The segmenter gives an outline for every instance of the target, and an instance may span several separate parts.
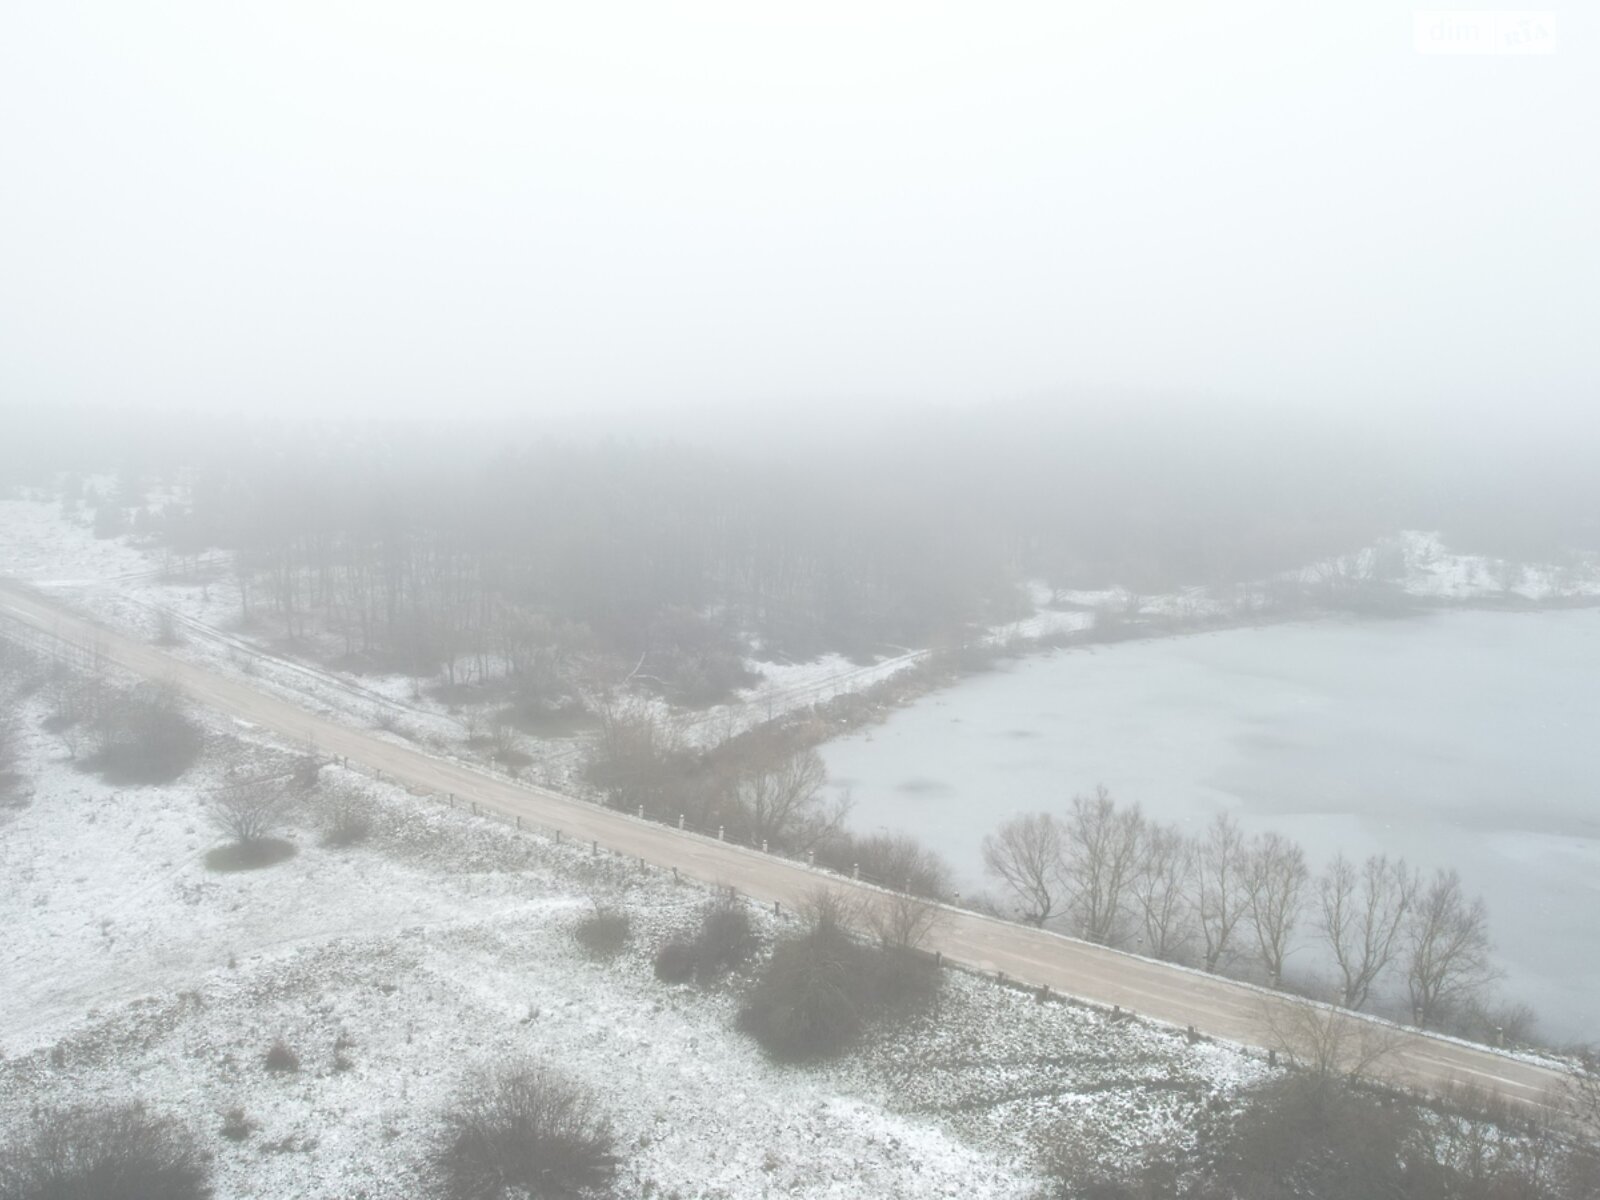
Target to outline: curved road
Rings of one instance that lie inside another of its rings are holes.
[[[1564,1073],[1489,1050],[1385,1025],[1252,987],[965,911],[945,909],[924,945],[956,963],[1101,1005],[1112,1006],[1250,1047],[1307,1050],[1313,1041],[1347,1064],[1382,1042],[1384,1052],[1369,1072],[1394,1084],[1440,1094],[1463,1087],[1491,1093],[1517,1104],[1558,1109],[1566,1081]],[[15,583],[0,580],[0,615],[112,661],[139,676],[172,682],[194,700],[320,752],[346,757],[415,789],[458,796],[504,817],[538,825],[709,881],[735,887],[751,897],[796,907],[823,885],[853,891],[865,902],[884,901],[883,891],[756,851],[628,816],[549,790],[508,781],[309,713],[296,705],[108,630]]]

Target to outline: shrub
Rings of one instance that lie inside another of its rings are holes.
[[[341,1030],[333,1042],[333,1070],[337,1073],[342,1073],[354,1069],[354,1063],[347,1052],[357,1044],[347,1031]]]
[[[144,688],[106,703],[97,720],[98,748],[88,763],[110,783],[138,785],[166,783],[181,776],[199,755],[204,743],[201,731],[185,714],[176,687],[162,685]]]
[[[608,1184],[617,1165],[613,1130],[594,1096],[540,1064],[522,1060],[469,1077],[445,1123],[445,1133],[435,1157],[448,1200],[508,1200],[513,1197],[578,1197]]]
[[[706,904],[702,912],[701,926],[694,943],[696,973],[705,978],[737,966],[746,960],[755,949],[757,939],[747,906],[732,889],[720,889],[715,897]]]
[[[267,839],[283,820],[291,804],[291,794],[277,782],[257,779],[222,785],[216,790],[209,803],[210,816],[219,830],[241,846]]]
[[[0,1149],[0,1195],[9,1200],[193,1200],[209,1195],[208,1169],[189,1129],[172,1120],[153,1116],[137,1103],[83,1105],[40,1115],[30,1127]]]
[[[1338,1197],[1391,1196],[1395,1198],[1437,1196],[1438,1168],[1426,1151],[1416,1113],[1402,1104],[1370,1095],[1340,1080],[1314,1075],[1300,1075],[1267,1084],[1255,1092],[1218,1160],[1219,1183],[1232,1195],[1296,1195]]]
[[[329,797],[324,806],[322,842],[327,847],[344,847],[363,841],[370,835],[372,827],[371,808],[365,798],[347,790],[340,790]]]
[[[693,944],[675,940],[664,945],[657,951],[654,962],[655,977],[664,982],[675,983],[686,982],[696,975],[697,954]]]
[[[692,941],[675,940],[664,945],[657,952],[654,965],[657,978],[665,982],[683,982],[692,978],[705,982],[746,960],[756,947],[757,939],[748,909],[732,889],[722,889],[702,908],[701,925]]]
[[[1107,1160],[1090,1145],[1084,1142],[1080,1130],[1062,1127],[1046,1140],[1042,1150],[1044,1173],[1053,1183],[1044,1194],[1058,1200],[1166,1200],[1184,1194],[1179,1185],[1179,1168],[1159,1147],[1150,1147],[1144,1161],[1130,1163],[1117,1158]],[[1197,1193],[1194,1200],[1223,1200],[1206,1193]]]
[[[829,1057],[841,1051],[857,1038],[864,1021],[862,1006],[862,951],[839,923],[825,919],[803,934],[780,943],[742,1010],[739,1023],[776,1059],[799,1061]]]
[[[313,751],[297,757],[293,770],[294,783],[302,790],[312,790],[317,786],[324,761]]]
[[[243,1107],[235,1107],[225,1113],[220,1132],[225,1139],[236,1142],[245,1140],[259,1127],[258,1123],[249,1117]]]
[[[923,1010],[936,995],[941,982],[939,970],[931,959],[910,949],[880,944],[866,954],[866,993],[872,1008],[887,1015],[901,1014]]]
[[[273,1043],[265,1055],[264,1064],[266,1069],[271,1072],[286,1073],[298,1072],[300,1066],[298,1057],[294,1052],[283,1040],[279,1039]]]
[[[574,931],[574,935],[579,944],[590,957],[598,959],[607,959],[615,956],[625,948],[630,934],[630,919],[625,911],[596,903],[592,911],[581,919]]]
[[[940,976],[933,963],[907,946],[881,941],[870,948],[853,938],[847,925],[859,915],[838,892],[823,891],[810,899],[806,931],[779,944],[746,1001],[739,1024],[775,1058],[791,1061],[825,1058],[845,1050],[871,1020],[902,1015],[935,996]]]

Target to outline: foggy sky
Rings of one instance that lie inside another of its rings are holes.
[[[1362,0],[1323,4],[804,3],[79,3],[33,0],[5,5],[0,24],[0,404],[170,404],[250,411],[468,414],[685,405],[958,404],[1109,388],[1298,405],[1458,406],[1471,411],[1584,410],[1600,392],[1595,344],[1600,88],[1594,13],[1561,12],[1553,57],[1422,57],[1413,49],[1411,8]]]

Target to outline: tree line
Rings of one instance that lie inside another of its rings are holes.
[[[1339,1005],[1363,1010],[1392,977],[1403,985],[1413,1023],[1433,1029],[1456,1017],[1499,975],[1491,961],[1488,912],[1481,898],[1469,895],[1454,869],[1425,875],[1401,859],[1378,853],[1358,862],[1338,853],[1321,872],[1312,873],[1302,846],[1274,831],[1247,836],[1233,816],[1220,812],[1199,837],[1145,817],[1137,805],[1120,805],[1102,785],[1093,794],[1074,796],[1063,811],[1019,814],[984,839],[983,860],[1018,918],[1033,925],[1063,928],[1084,939],[1218,972],[1255,969],[1274,987],[1284,986],[1287,959],[1308,941],[1323,953],[1334,972]]]
[[[314,640],[333,657],[463,684],[510,679],[537,696],[570,685],[573,674],[653,682],[675,699],[704,700],[738,684],[746,650],[805,659],[827,650],[863,657],[896,646],[926,646],[970,626],[995,624],[1027,610],[1021,584],[1039,579],[1056,588],[1224,586],[1359,549],[1396,524],[1383,487],[1364,486],[1379,468],[1370,452],[1351,442],[1336,467],[1283,431],[1219,439],[1208,422],[1171,413],[1149,422],[1091,408],[1068,416],[1009,413],[866,424],[808,455],[767,446],[707,448],[650,438],[476,440],[460,429],[422,433],[389,427],[216,429],[151,446],[150,435],[128,437],[110,486],[66,478],[61,501],[107,535],[129,530],[164,544],[177,569],[210,553],[233,562],[242,620],[268,622],[291,639]]]

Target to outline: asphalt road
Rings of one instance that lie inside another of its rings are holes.
[[[1383,1050],[1369,1072],[1398,1085],[1437,1093],[1467,1087],[1522,1104],[1555,1108],[1564,1085],[1563,1073],[1501,1053],[1367,1021],[1252,987],[972,913],[946,908],[924,945],[956,963],[1105,1006],[1111,1006],[1246,1046],[1331,1055],[1346,1062]],[[865,904],[886,902],[881,890],[747,848],[642,820],[543,788],[519,784],[326,719],[251,686],[115,633],[16,583],[0,580],[0,615],[87,650],[145,678],[171,681],[193,700],[297,743],[363,765],[412,788],[456,797],[502,816],[543,827],[712,882],[731,886],[758,900],[796,908],[823,886],[842,889]]]

